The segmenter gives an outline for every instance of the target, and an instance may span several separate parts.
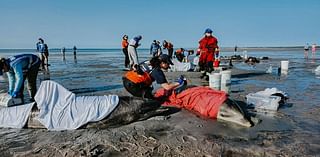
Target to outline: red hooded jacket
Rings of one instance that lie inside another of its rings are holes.
[[[206,63],[210,61],[213,62],[215,57],[214,57],[216,49],[216,48],[220,48],[218,46],[218,42],[216,38],[212,36],[206,37],[208,36],[204,36],[199,42],[199,48],[201,53],[200,56],[199,61],[202,62],[206,62]]]

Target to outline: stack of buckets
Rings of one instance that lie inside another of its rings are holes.
[[[209,87],[210,87],[217,90],[226,91],[224,92],[229,93],[231,84],[231,71],[229,70],[225,70],[227,71],[220,71],[220,73],[215,73],[209,74]]]

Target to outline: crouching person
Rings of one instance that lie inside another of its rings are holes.
[[[22,98],[23,101],[24,82],[27,78],[28,82],[28,90],[31,98],[30,101],[34,101],[34,97],[37,91],[36,84],[37,77],[40,65],[41,62],[39,57],[35,55],[31,54],[20,54],[22,55],[18,55],[7,58],[1,58],[0,56],[0,74],[1,76],[3,72],[6,72],[8,77],[9,83],[9,87],[8,94],[12,96],[14,98]]]
[[[173,64],[170,58],[167,54],[162,54],[162,55],[154,57],[148,62],[144,62],[138,65],[138,66],[137,70],[127,72],[124,76],[123,79],[123,84],[126,90],[134,96],[153,99],[152,89],[153,91],[152,82],[156,81],[156,83],[161,85],[161,87],[168,91],[175,89],[180,86],[184,85],[186,82],[184,78],[180,77],[177,82],[169,83],[166,78],[163,71],[168,69],[170,64],[173,65]]]

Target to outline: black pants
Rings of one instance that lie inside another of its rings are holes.
[[[124,77],[123,80],[123,84],[125,88],[128,92],[134,96],[138,97],[147,98],[153,99],[152,91],[153,89],[152,87],[144,85],[143,83],[139,83],[139,84],[134,83],[128,79]]]
[[[30,69],[25,73],[23,77],[23,81],[20,91],[19,91],[22,98],[24,98],[23,94],[24,88],[24,83],[26,79],[28,83],[28,91],[31,98],[34,99],[35,94],[36,96],[37,88],[36,84],[37,82],[37,77],[40,65],[40,60],[39,62],[30,67]]]
[[[122,50],[125,56],[125,67],[128,68],[129,64],[130,60],[129,62],[128,49],[127,48],[123,48]]]
[[[173,48],[168,48],[168,54],[171,59],[173,55]]]

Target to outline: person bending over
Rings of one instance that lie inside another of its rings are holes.
[[[34,101],[34,97],[36,93],[37,90],[36,85],[36,81],[41,61],[39,57],[35,55],[31,54],[21,54],[19,55],[18,55],[7,58],[0,57],[0,75],[2,75],[4,71],[5,72],[7,73],[9,82],[9,87],[8,94],[12,96],[14,98],[22,98],[23,101],[23,98],[24,82],[27,78],[28,82],[28,90],[31,98],[30,101]]]
[[[169,68],[170,64],[173,65],[173,64],[170,58],[167,54],[162,54],[162,55],[154,57],[149,61],[144,62],[140,64],[139,65],[137,70],[133,70],[126,73],[123,78],[123,83],[126,90],[134,96],[146,98],[153,98],[152,89],[153,91],[152,82],[155,82],[154,81],[167,91],[173,90],[174,89],[178,89],[177,87],[184,85],[186,82],[185,78],[182,76],[176,81],[178,82],[169,83],[166,78],[164,74],[163,70],[167,70]]]

